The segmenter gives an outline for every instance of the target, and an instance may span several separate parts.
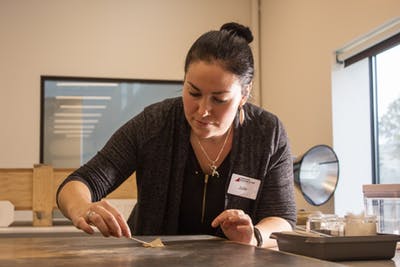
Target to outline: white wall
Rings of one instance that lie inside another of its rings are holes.
[[[39,161],[40,103],[40,75],[58,75],[126,78],[182,79],[184,55],[192,42],[199,34],[212,28],[216,29],[224,22],[234,20],[248,25],[256,20],[254,3],[258,0],[167,0],[85,0],[54,1],[50,0],[33,1],[25,0],[0,0],[0,119],[2,123],[0,135],[0,167],[30,167]],[[261,98],[263,107],[277,114],[286,125],[295,155],[299,155],[314,145],[322,143],[332,145],[331,70],[334,50],[392,18],[400,15],[400,0],[338,0],[334,1],[312,0],[261,0],[260,35],[261,65],[256,74],[261,80]],[[322,207],[309,207],[298,192],[297,197],[300,208],[317,209]],[[333,200],[321,209],[333,211]]]
[[[337,0],[333,1],[315,0],[261,0],[261,43],[260,47],[261,55],[261,99],[263,107],[275,113],[281,118],[287,129],[295,155],[300,155],[314,145],[321,144],[333,145],[331,82],[331,73],[334,60],[333,52],[354,39],[368,32],[391,19],[400,16],[400,0]],[[333,212],[333,200],[322,207],[311,207],[301,198],[297,198],[298,206],[309,210],[318,209]],[[343,176],[339,179],[348,179],[352,178]],[[361,188],[350,188],[355,191]],[[368,168],[367,164],[361,167]]]
[[[360,214],[364,211],[362,185],[372,183],[371,160],[371,131],[370,108],[370,87],[368,58],[345,68],[342,65],[335,67],[332,75],[332,95],[334,148],[340,161],[340,175],[343,179],[339,180],[339,184],[335,196],[335,213],[342,216],[349,212],[356,214]],[[352,201],[348,200],[351,195]]]
[[[204,0],[200,1],[186,0],[170,0],[166,1],[156,0],[89,0],[85,1],[75,0],[62,1],[44,0],[39,1],[19,0],[0,0],[0,119],[2,123],[0,134],[0,167],[30,167],[39,161],[40,115],[40,75],[51,75],[120,78],[163,79],[183,79],[183,66],[186,53],[193,41],[202,33],[211,29],[218,29],[224,22],[233,21],[251,25],[252,0]]]

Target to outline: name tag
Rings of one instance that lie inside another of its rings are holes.
[[[254,200],[256,199],[258,190],[260,185],[260,180],[236,174],[232,174],[232,175],[228,189],[228,193],[234,195]]]

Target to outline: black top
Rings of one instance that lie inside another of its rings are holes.
[[[179,231],[179,220],[186,166],[188,161],[191,129],[185,117],[182,97],[165,100],[147,107],[140,113],[116,131],[107,143],[91,160],[71,174],[60,186],[58,192],[68,181],[79,180],[86,184],[91,192],[93,201],[98,201],[114,190],[134,172],[136,172],[137,190],[137,203],[127,222],[134,235],[176,235]],[[234,128],[232,146],[229,157],[228,172],[228,179],[234,174],[260,180],[260,186],[255,200],[227,193],[225,187],[225,209],[240,209],[250,216],[255,225],[264,217],[275,216],[285,218],[295,226],[296,212],[293,182],[293,164],[286,132],[280,120],[274,115],[250,103],[246,103],[243,107],[245,118],[243,125],[239,125],[238,111],[233,123]]]
[[[229,170],[229,153],[227,156],[218,168],[219,177],[209,175],[207,186],[205,183],[206,176],[203,172],[193,150],[192,146],[190,146],[189,151],[188,158],[185,170],[179,219],[179,234],[186,234],[190,235],[197,234],[205,234],[222,236],[223,235],[219,228],[212,228],[211,223],[224,209],[225,203],[225,195]],[[204,209],[204,217],[202,220],[203,206],[203,196],[205,188],[206,190]]]

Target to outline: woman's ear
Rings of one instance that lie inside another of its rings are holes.
[[[243,106],[247,101],[249,97],[252,87],[253,83],[251,81],[251,83],[247,85],[243,91],[242,96],[242,98],[240,102],[240,106]]]

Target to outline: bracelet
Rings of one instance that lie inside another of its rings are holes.
[[[255,237],[257,241],[257,247],[262,247],[263,243],[263,239],[260,231],[258,228],[254,227],[253,229]]]

